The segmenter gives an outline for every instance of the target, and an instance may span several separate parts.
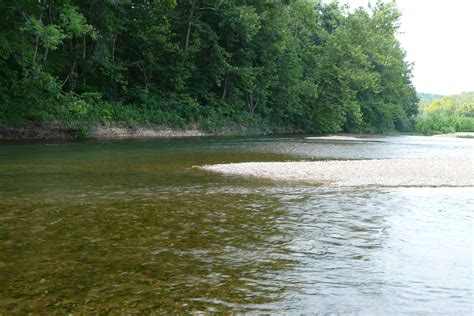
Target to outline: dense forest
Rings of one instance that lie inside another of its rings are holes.
[[[411,65],[404,61],[405,55],[396,38],[400,14],[394,3],[379,3],[369,9],[350,10],[336,2],[326,3],[315,0],[24,0],[1,0],[0,8],[0,126],[16,126],[56,122],[86,134],[91,125],[119,122],[130,126],[147,123],[182,127],[197,126],[213,132],[232,125],[305,132],[367,131],[412,130],[418,109],[417,96],[411,82]]]
[[[416,128],[417,131],[424,134],[433,134],[459,132],[474,132],[474,92],[466,92],[458,95],[442,97],[433,99],[421,99],[420,106],[420,114],[417,119]]]

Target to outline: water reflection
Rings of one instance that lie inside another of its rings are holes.
[[[296,312],[315,311],[394,313],[437,313],[441,311],[467,313],[472,310],[472,284],[473,280],[472,259],[472,207],[474,199],[470,197],[472,189],[419,189],[411,189],[322,191],[309,189],[305,194],[307,198],[297,204],[289,203],[289,215],[283,225],[293,232],[294,238],[290,246],[293,255],[300,262],[285,277],[285,282],[291,281],[294,286],[281,308],[285,306]]]
[[[302,139],[206,139],[194,140],[51,144],[5,144],[0,147],[0,289],[0,313],[135,312],[231,311],[236,312],[286,312],[463,313],[472,311],[473,280],[472,243],[472,189],[423,188],[401,189],[328,189],[306,185],[218,176],[194,169],[194,165],[209,163],[295,159],[287,155],[296,147],[309,158],[335,154],[334,147],[355,159],[361,152],[373,155],[390,155],[402,146],[412,146],[398,139],[393,147],[377,153],[371,144],[311,144]],[[449,155],[464,155],[469,145],[455,145],[461,148],[458,152],[448,146]],[[443,145],[437,144],[431,153],[438,152]]]

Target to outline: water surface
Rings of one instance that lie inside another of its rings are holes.
[[[67,142],[7,142],[0,144],[0,313],[103,312],[144,312],[231,311],[236,312],[433,313],[470,314],[473,310],[473,188],[332,189],[299,183],[276,182],[218,175],[198,170],[192,166],[207,164],[250,161],[282,161],[302,159],[334,159],[436,157],[473,157],[473,140],[414,137],[389,137],[378,143],[314,141],[298,137],[275,137],[271,138],[216,138]]]

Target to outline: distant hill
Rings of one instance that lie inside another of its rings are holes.
[[[459,94],[445,96],[447,95],[440,95],[436,94],[428,93],[417,92],[417,95],[420,101],[420,103],[431,103],[432,101],[441,99],[447,97],[451,97],[456,104],[474,103],[474,92],[463,92]]]
[[[474,103],[474,92],[463,92],[463,93],[456,95],[451,96],[453,99],[455,104],[459,104],[460,105],[465,104]]]
[[[444,96],[442,95],[427,93],[418,92],[417,95],[420,101],[420,102],[425,103],[430,103],[434,100],[443,98]]]

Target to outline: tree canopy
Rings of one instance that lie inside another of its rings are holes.
[[[446,133],[457,132],[474,132],[474,92],[467,92],[457,95],[444,97],[432,100],[431,102],[424,101],[420,102],[420,115],[416,126],[417,131],[426,134]]]
[[[359,9],[352,11],[336,2],[327,4],[316,0],[8,0],[3,0],[0,5],[0,124],[9,125],[60,121],[71,127],[87,124],[120,121],[132,124],[147,122],[172,125],[198,124],[211,130],[234,124],[284,128],[292,131],[315,132],[404,130],[410,127],[411,118],[417,113],[417,96],[411,82],[411,65],[405,61],[405,54],[396,38],[400,14],[394,3],[378,3],[369,10]]]

